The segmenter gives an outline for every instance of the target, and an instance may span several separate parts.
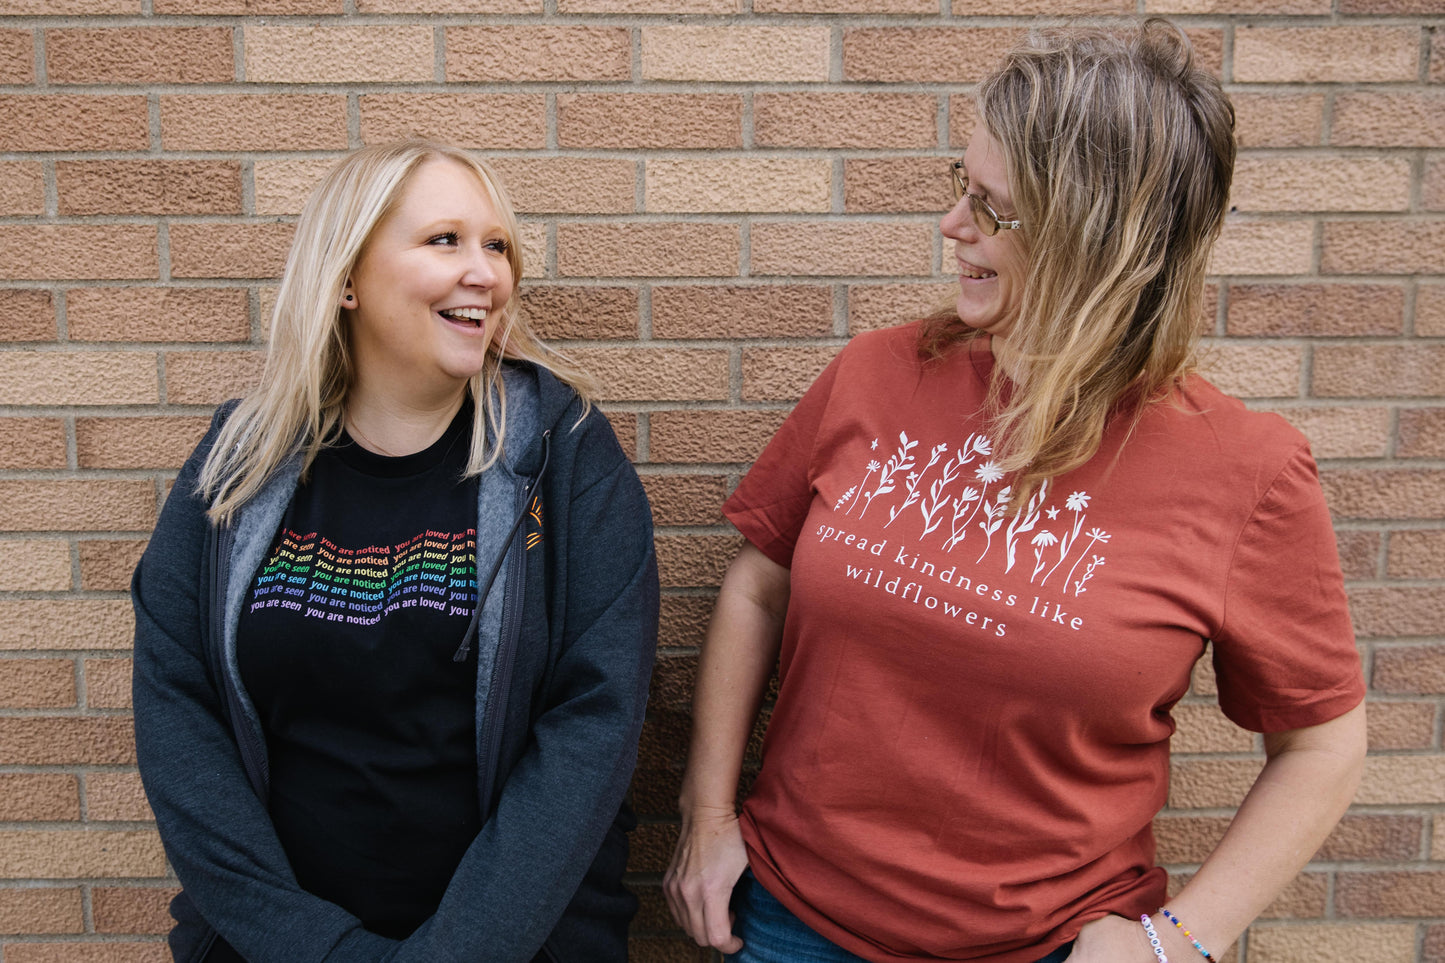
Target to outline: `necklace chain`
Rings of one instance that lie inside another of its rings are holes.
[[[398,457],[397,455],[373,441],[362,432],[352,417],[348,416],[345,421],[347,430],[364,443],[366,447],[388,457]]]

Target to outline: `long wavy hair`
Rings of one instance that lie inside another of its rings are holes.
[[[1218,80],[1195,64],[1190,43],[1177,26],[1153,17],[1126,34],[1093,25],[1034,30],[981,85],[976,96],[983,125],[1001,146],[1028,264],[1018,320],[1006,338],[1014,391],[1003,400],[1004,373],[996,367],[990,396],[1001,466],[1014,477],[1014,505],[1040,483],[1081,465],[1096,453],[1110,417],[1128,410],[1136,420],[1147,404],[1161,399],[1194,366],[1206,266],[1226,213],[1235,155],[1234,110]],[[977,334],[949,311],[927,318],[919,333],[920,355],[934,359]]]
[[[584,416],[590,407],[591,379],[540,341],[520,316],[518,295],[522,265],[515,213],[500,182],[485,163],[460,149],[429,141],[411,140],[363,148],[347,156],[323,178],[304,205],[279,287],[264,370],[259,385],[241,401],[222,428],[200,472],[198,490],[212,501],[208,517],[222,523],[253,496],[280,465],[300,453],[303,479],[320,449],[340,437],[345,401],[355,376],[348,325],[341,315],[340,300],[345,284],[374,230],[391,212],[413,172],[427,160],[446,159],[476,174],[505,231],[514,286],[489,347],[486,364],[467,384],[476,409],[467,474],[480,474],[500,457],[506,428],[506,395],[499,373],[502,358],[524,359],[546,368],[581,394]]]

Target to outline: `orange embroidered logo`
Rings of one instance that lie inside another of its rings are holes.
[[[527,532],[526,548],[529,550],[541,542],[543,537],[542,529],[543,525],[542,509],[539,496],[534,496],[528,514],[535,526],[535,530]]]

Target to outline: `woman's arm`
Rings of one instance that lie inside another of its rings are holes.
[[[778,652],[790,591],[790,572],[746,542],[725,576],[702,651],[695,690],[689,755],[680,798],[681,834],[664,880],[664,892],[675,919],[698,944],[736,953],[743,942],[732,934],[728,906],[732,889],[746,867],[747,859],[737,821],[735,802],[744,753]]]
[[[250,785],[202,648],[200,585],[207,531],[204,502],[193,493],[202,453],[195,454],[178,477],[131,585],[136,622],[133,697],[138,765],[167,853],[189,900],[206,920],[246,957],[256,961],[381,961],[396,943],[365,931],[355,916],[299,888],[264,806]]]
[[[1364,704],[1322,724],[1264,736],[1267,761],[1219,844],[1168,908],[1217,959],[1312,858],[1348,807],[1360,780],[1366,748]],[[1069,963],[1150,963],[1155,960],[1139,921],[1115,916],[1095,921],[1084,928]],[[1171,961],[1203,960],[1182,933],[1160,914],[1155,917],[1155,926]]]

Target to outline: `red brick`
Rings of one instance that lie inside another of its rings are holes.
[[[127,649],[131,647],[134,631],[134,619],[128,599],[66,599],[36,599],[0,600],[0,651],[63,650]]]
[[[0,216],[14,216],[41,215],[45,213],[45,184],[43,167],[40,163],[24,161],[0,161]]]
[[[727,478],[721,475],[673,474],[645,474],[641,477],[652,508],[654,523],[659,526],[674,525],[715,525],[725,523],[719,507],[728,493]]]
[[[719,286],[659,285],[652,288],[652,335],[661,338],[824,337],[832,332],[833,298],[831,289],[824,285],[723,285]]]
[[[1262,919],[1318,919],[1327,915],[1330,876],[1326,873],[1305,872],[1298,876],[1282,890],[1260,915]],[[1226,955],[1235,957],[1237,946],[1227,949]]]
[[[0,95],[0,115],[8,119],[0,128],[0,152],[142,150],[149,144],[149,125],[146,98],[142,96],[48,94],[44,95]]]
[[[35,79],[34,58],[34,36],[30,30],[5,29],[0,31],[0,84],[11,85],[24,85],[33,84]]]
[[[822,82],[829,78],[830,32],[825,25],[805,23],[798,25],[647,25],[641,31],[640,65],[644,81],[699,81],[707,83]]]
[[[947,161],[934,157],[885,158],[871,157],[844,160],[844,194],[845,210],[850,213],[943,212],[953,205]]]
[[[5,963],[169,963],[172,958],[164,942],[46,943],[28,943],[12,942],[5,944]]]
[[[65,424],[60,419],[46,418],[7,418],[0,418],[0,469],[62,469],[67,467]]]
[[[1389,450],[1391,411],[1386,407],[1345,407],[1293,406],[1267,409],[1284,417],[1310,440],[1311,450],[1316,459],[1385,457]]]
[[[131,85],[217,83],[235,81],[232,30],[226,27],[163,27],[149,26],[93,29],[49,29],[45,34],[47,79],[56,84]]]
[[[154,226],[125,224],[46,224],[42,225],[0,225],[0,277],[8,279],[147,279],[157,277],[159,272],[157,230]]]
[[[910,275],[932,275],[934,224],[918,222],[795,221],[779,222],[755,221],[752,226],[750,259],[752,272],[759,275],[869,276]]]
[[[0,0],[0,15],[13,16],[68,16],[73,15],[92,16],[126,14],[139,15],[142,9],[140,0]]]
[[[43,659],[11,659],[0,661],[0,708],[10,709],[68,708],[76,706],[75,663],[72,659],[47,658]]]
[[[937,144],[938,104],[936,97],[921,94],[786,92],[769,93],[759,92],[753,97],[754,143],[761,147],[792,147],[886,149],[931,148]]]
[[[649,463],[744,463],[753,461],[781,425],[788,411],[772,410],[657,411],[649,416]]]
[[[115,288],[73,288],[67,295],[67,326],[70,339],[75,341],[206,342],[247,340],[251,334],[247,293],[241,288],[155,288],[149,287]]]
[[[0,591],[54,592],[71,590],[73,584],[70,541],[54,538],[0,540]]]
[[[820,213],[831,210],[832,165],[826,158],[791,158],[766,155],[705,158],[689,157],[652,159],[647,162],[644,187],[646,210],[655,213],[721,213],[744,212]]]
[[[1420,337],[1434,337],[1445,336],[1445,284],[1422,283],[1417,285],[1414,333]]]
[[[294,225],[283,223],[179,223],[170,226],[171,273],[175,277],[198,278],[273,278],[280,276],[294,232]]]
[[[87,591],[121,591],[129,588],[130,578],[147,544],[147,540],[82,539],[78,543],[82,588]]]
[[[707,223],[623,223],[582,222],[557,224],[557,273],[562,276],[601,277],[662,276],[671,277],[702,276],[731,276],[737,274],[741,245],[739,231],[735,225]]]
[[[949,146],[958,152],[961,157],[972,136],[977,120],[977,109],[973,98],[968,95],[955,94],[949,97]]]
[[[636,165],[632,160],[564,157],[556,158],[521,158],[500,157],[492,159],[491,165],[507,188],[514,207],[520,213],[554,213],[603,214],[630,213],[636,210]]]
[[[569,356],[598,380],[602,399],[614,401],[703,400],[724,401],[728,396],[728,356],[723,350],[635,348],[579,348],[569,351]]]
[[[1388,92],[1357,90],[1340,92],[1335,99],[1330,137],[1332,144],[1344,146],[1411,147],[1445,147],[1445,94],[1435,91]]]
[[[1397,446],[1396,455],[1403,458],[1418,457],[1445,458],[1445,408],[1402,408],[1399,413]]]
[[[79,820],[80,814],[78,781],[74,775],[57,773],[2,773],[0,777],[0,822],[26,822],[37,821],[50,822]],[[4,901],[5,891],[0,890],[0,924],[6,919],[7,911]],[[24,932],[23,930],[0,928],[0,933]]]
[[[756,13],[820,13],[875,14],[896,15],[937,13],[937,7],[933,0],[753,0],[752,10]],[[972,12],[979,13],[984,11],[974,8]]]
[[[638,336],[639,314],[639,298],[636,288],[615,287],[545,285],[528,285],[520,289],[523,316],[533,331],[543,338],[572,338],[585,339],[634,338]]]
[[[1399,531],[1391,534],[1389,545],[1389,559],[1387,573],[1390,578],[1407,579],[1428,579],[1445,577],[1445,530],[1422,530],[1418,531]]]
[[[361,138],[367,144],[416,137],[439,139],[462,147],[488,150],[539,149],[546,146],[546,102],[543,94],[396,93],[377,93],[360,96]]]
[[[743,100],[740,96],[728,94],[641,94],[579,93],[558,95],[557,100],[557,138],[559,147],[572,148],[639,150],[644,149],[725,149],[742,147]]]
[[[1230,335],[1278,337],[1283,336],[1348,336],[1398,334],[1403,333],[1405,293],[1403,288],[1395,285],[1345,284],[1234,284],[1228,288],[1227,330]]]
[[[0,890],[0,933],[33,935],[51,935],[83,933],[85,927],[80,888],[46,886]]]
[[[1373,588],[1354,587],[1347,591],[1355,633],[1361,637],[1422,636],[1439,635],[1440,625],[1445,625],[1445,587],[1395,587]]]
[[[0,289],[0,341],[39,341],[56,339],[57,331],[53,297],[50,291],[30,289]]]
[[[122,530],[149,530],[155,523],[155,493],[151,482],[122,480],[0,480],[0,530],[27,531]]]
[[[1157,846],[1156,859],[1160,864],[1202,863],[1218,844],[1230,822],[1230,817],[1188,815],[1170,812],[1157,815],[1153,820],[1153,830]]]
[[[1342,14],[1434,15],[1440,11],[1434,0],[1340,0],[1338,11]]]
[[[130,718],[121,716],[53,718],[49,717],[28,716],[24,717],[0,717],[0,765],[110,765],[134,763],[133,727]]]
[[[174,924],[169,912],[169,903],[180,890],[174,887],[130,886],[93,886],[92,891],[92,911],[97,933],[146,935],[167,933]]]
[[[1312,393],[1319,397],[1437,397],[1445,394],[1445,345],[1425,344],[1386,344],[1382,345],[1333,345],[1315,348]]]
[[[57,161],[56,172],[59,212],[63,215],[121,214],[241,214],[241,173],[239,161],[134,161],[108,160],[104,161]]]
[[[264,353],[255,351],[213,352],[188,352],[176,351],[165,354],[166,378],[166,399],[169,403],[212,405],[243,395],[258,383],[264,364]]]
[[[1445,516],[1445,472],[1422,469],[1328,469],[1321,472],[1323,487],[1332,512],[1336,518],[1397,519],[1410,518],[1440,518]]]
[[[1445,873],[1426,871],[1397,871],[1359,872],[1340,870],[1336,877],[1335,908],[1344,917],[1428,917],[1445,915]]]
[[[998,64],[1005,52],[1021,39],[1023,31],[1013,28],[937,27],[850,28],[843,35],[843,66],[845,79],[852,81],[895,83],[919,82],[928,84],[977,82]],[[1018,14],[1031,12],[1015,4],[1010,12]]]
[[[686,710],[690,706],[695,686],[697,659],[695,655],[665,653],[656,660],[649,697],[649,714],[666,708]]]
[[[1433,160],[1426,162],[1421,192],[1423,205],[1425,210],[1435,212],[1445,210],[1445,160]]]
[[[1330,222],[1323,223],[1321,271],[1328,274],[1445,274],[1445,221],[1362,221]],[[1377,239],[1387,234],[1393,239],[1387,252],[1381,248]]]
[[[70,352],[14,351],[0,354],[0,404],[43,405],[153,404],[157,399],[157,376],[154,356],[146,353],[118,351],[74,351]]]
[[[468,82],[588,81],[631,80],[631,41],[628,28],[622,27],[556,25],[517,25],[513,26],[455,26],[446,28],[446,79],[449,83]]]
[[[543,12],[543,0],[488,0],[484,6],[479,5],[478,0],[357,0],[356,7],[358,13],[475,13],[483,11],[491,15],[512,13],[521,14],[525,13],[538,14]],[[559,6],[559,12],[565,12]]]
[[[343,150],[348,147],[346,96],[337,94],[164,94],[160,95],[161,141],[166,150],[233,151]]]
[[[747,401],[794,401],[802,396],[840,349],[839,345],[813,347],[773,347],[742,350],[742,400]]]
[[[154,816],[149,806],[138,772],[91,772],[86,775],[86,817],[88,821],[115,822],[154,822]]]
[[[1273,147],[1278,148],[1317,146],[1321,143],[1323,129],[1324,95],[1317,93],[1301,94],[1247,93],[1231,91],[1230,95],[1236,112],[1236,134],[1241,148]]]
[[[1377,691],[1394,694],[1445,694],[1445,647],[1437,645],[1391,645],[1387,647],[1377,646],[1374,654],[1371,686]]]

